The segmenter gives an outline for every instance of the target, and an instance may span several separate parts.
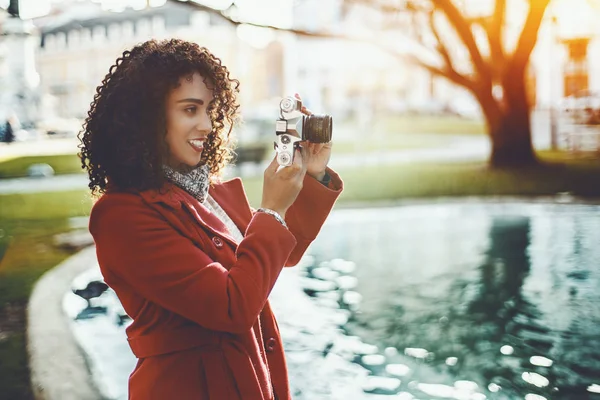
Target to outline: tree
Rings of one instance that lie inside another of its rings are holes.
[[[412,37],[424,47],[436,54],[438,63],[427,61],[422,57],[415,55],[410,59],[435,75],[445,78],[468,90],[479,103],[486,120],[492,147],[490,165],[494,167],[533,166],[537,163],[532,144],[530,117],[531,106],[528,100],[526,85],[526,75],[531,53],[537,41],[538,32],[550,0],[523,0],[528,6],[528,12],[513,49],[508,48],[505,38],[507,0],[488,0],[492,9],[491,15],[470,17],[467,7],[451,0],[399,0],[396,5],[389,1],[375,1],[345,0],[352,3],[373,8],[389,16],[410,14]],[[451,44],[452,38],[465,50],[467,58]],[[453,35],[441,34],[445,26],[447,32],[452,31]],[[468,60],[468,68],[464,68],[464,59]]]
[[[426,69],[434,75],[445,78],[469,91],[479,103],[487,124],[488,132],[492,145],[492,151],[489,162],[491,167],[519,167],[536,165],[537,161],[532,143],[530,117],[531,106],[528,100],[526,85],[526,74],[531,54],[536,43],[539,29],[550,0],[521,0],[529,7],[514,48],[510,49],[505,38],[507,0],[474,0],[480,4],[489,2],[492,10],[490,15],[471,16],[465,0],[342,0],[342,6],[347,15],[354,9],[375,23],[373,28],[388,31],[401,31],[434,56],[434,61],[417,53],[408,55],[380,42],[372,43]],[[217,12],[231,23],[268,27],[292,32],[299,35],[321,38],[340,38],[365,41],[373,40],[329,31],[309,31],[298,29],[289,29],[236,20],[227,10]]]

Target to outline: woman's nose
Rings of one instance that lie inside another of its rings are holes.
[[[212,123],[211,118],[207,115],[201,117],[196,127],[199,131],[208,133],[212,131]]]

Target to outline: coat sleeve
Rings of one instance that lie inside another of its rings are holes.
[[[290,230],[296,238],[297,243],[285,265],[288,266],[293,266],[298,263],[310,244],[317,236],[323,224],[330,213],[337,199],[343,190],[343,182],[337,173],[328,167],[327,172],[331,177],[331,181],[327,187],[310,176],[306,176],[304,180],[302,189],[295,201],[286,213],[286,222]]]
[[[248,331],[256,320],[281,270],[296,244],[294,236],[271,216],[260,212],[254,215],[248,227],[245,238],[238,246],[236,263],[228,270],[179,233],[155,210],[147,206],[140,197],[130,194],[114,194],[112,198],[101,199],[94,207],[90,219],[90,230],[96,243],[99,264],[128,285],[141,296],[208,329],[237,333]]]

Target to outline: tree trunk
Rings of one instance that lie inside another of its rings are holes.
[[[532,166],[537,164],[537,160],[532,146],[529,110],[523,110],[512,107],[507,109],[497,125],[492,127],[490,132],[492,144],[492,150],[489,162],[490,166],[495,167],[517,167]]]
[[[505,78],[503,86],[503,95],[501,100],[494,99],[490,93],[478,96],[482,106],[487,122],[492,148],[489,164],[491,168],[505,168],[535,166],[538,162],[533,148],[532,141],[530,118],[530,107],[527,97],[524,79],[524,74],[513,72]]]

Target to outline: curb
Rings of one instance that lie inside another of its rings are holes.
[[[62,306],[63,296],[70,290],[73,279],[79,274],[90,268],[96,261],[95,246],[86,248],[44,274],[35,285],[29,300],[27,318],[27,344],[32,388],[36,400],[104,400],[93,384],[87,362],[72,333]]]

